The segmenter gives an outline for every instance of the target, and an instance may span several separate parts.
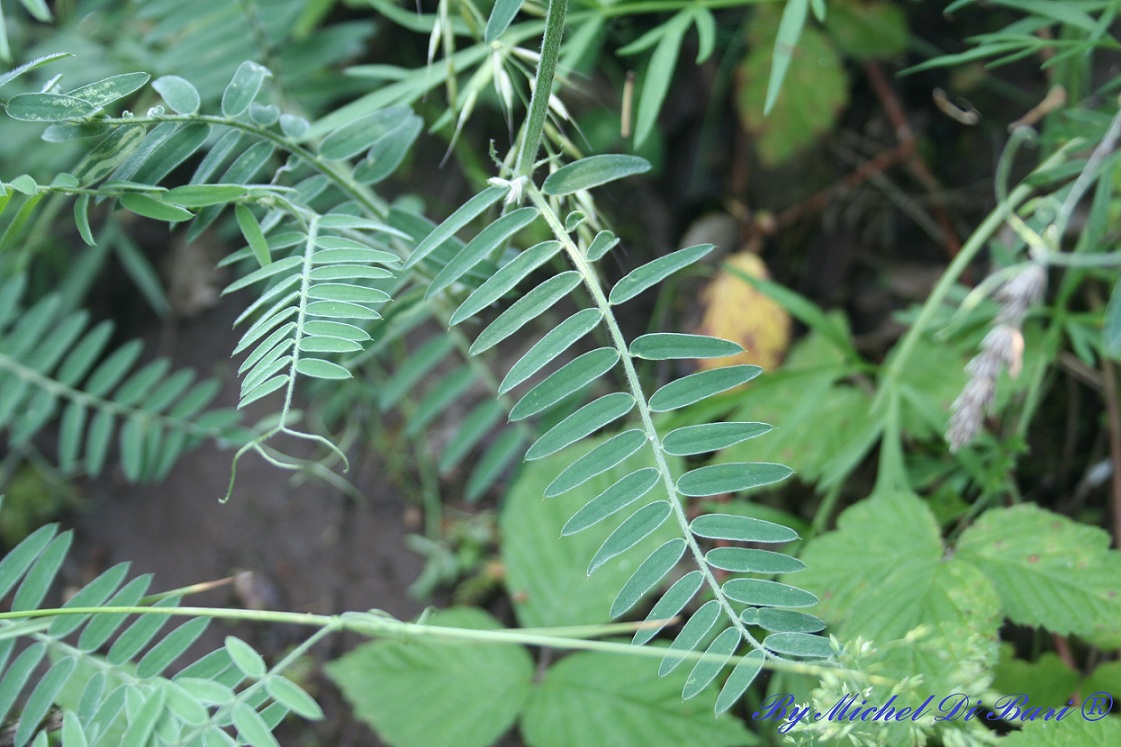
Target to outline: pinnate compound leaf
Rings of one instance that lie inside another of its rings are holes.
[[[525,460],[532,461],[548,456],[591,434],[621,417],[633,409],[635,401],[632,395],[624,392],[615,392],[599,398],[585,405],[553,427],[539,438],[526,453]]]
[[[703,690],[715,679],[739,646],[742,636],[737,628],[728,628],[721,632],[712,642],[706,650],[706,654],[717,658],[713,660],[705,659],[696,662],[682,690],[682,699],[687,700],[693,698]]]
[[[633,429],[615,435],[598,444],[588,452],[568,465],[548,486],[544,491],[545,497],[554,497],[575,488],[589,480],[621,463],[637,451],[647,441],[643,430]]]
[[[527,744],[537,747],[589,747],[593,745],[674,745],[682,747],[740,747],[759,743],[741,721],[724,716],[713,719],[714,695],[710,692],[702,693],[694,702],[682,702],[680,695],[686,679],[682,673],[663,679],[656,676],[656,663],[651,659],[595,652],[571,654],[549,667],[531,695],[522,718],[522,732]]]
[[[538,342],[517,361],[504,378],[499,387],[499,394],[504,394],[523,382],[549,363],[597,326],[602,320],[602,313],[597,309],[582,309],[546,333]]]
[[[693,570],[681,577],[654,605],[645,619],[645,625],[636,632],[631,643],[635,645],[643,645],[655,637],[660,630],[670,623],[696,595],[704,583],[704,575],[698,570]]]
[[[235,117],[245,112],[256,97],[266,77],[271,75],[267,69],[255,62],[247,60],[240,65],[223,93],[221,104],[222,111],[226,116]]]
[[[600,348],[579,356],[563,366],[536,385],[520,399],[510,411],[509,418],[511,422],[521,420],[541,412],[582,389],[608,372],[618,363],[619,353],[613,348]]]
[[[698,468],[684,474],[677,482],[677,488],[683,495],[693,497],[702,497],[743,491],[775,483],[785,479],[792,474],[792,470],[783,465],[770,463],[735,463],[729,464],[710,465]]]
[[[562,538],[561,529],[570,517],[594,497],[628,474],[654,466],[654,457],[648,449],[633,455],[617,465],[589,478],[580,487],[558,497],[542,500],[542,492],[557,472],[572,463],[573,457],[590,452],[603,443],[601,438],[573,446],[572,451],[526,465],[507,493],[508,501],[501,515],[502,559],[506,572],[505,580],[519,624],[528,627],[542,627],[607,623],[613,600],[644,557],[678,535],[668,522],[629,552],[608,562],[589,578],[585,572],[586,563],[624,518],[620,513],[576,535]],[[671,459],[669,467],[675,470],[677,460]]]
[[[715,246],[711,244],[701,244],[676,251],[670,254],[653,260],[630,272],[616,283],[610,291],[609,302],[614,305],[623,303],[660,282],[673,273],[695,262],[710,252]]]
[[[662,445],[666,452],[674,455],[685,456],[716,451],[767,433],[774,428],[766,423],[744,422],[714,422],[678,428],[672,431],[663,438]]]
[[[622,588],[613,603],[610,614],[614,620],[628,611],[665,578],[680,560],[686,549],[686,543],[684,539],[676,538],[664,544],[648,556]]]
[[[689,359],[716,358],[745,352],[739,344],[726,340],[701,335],[670,333],[654,333],[639,336],[630,345],[631,354],[637,357],[650,360]]]
[[[527,293],[502,313],[481,332],[469,351],[472,356],[484,352],[516,332],[524,325],[550,308],[575,288],[581,281],[580,273],[575,271],[567,271],[548,279]]]
[[[389,640],[365,644],[326,666],[327,673],[342,690],[358,717],[372,726],[388,742],[399,747],[487,747],[512,726],[531,690],[535,665],[525,649],[515,645],[480,646],[469,642],[432,641],[422,638],[406,641]],[[500,624],[480,609],[456,608],[434,613],[428,623],[443,626],[476,629],[497,629]]]
[[[1015,623],[1027,626],[1039,626],[1057,634],[1086,636],[1116,630],[1121,614],[1121,552],[1109,549],[1110,538],[1102,529],[1082,524],[1030,504],[989,510],[963,532],[956,548],[955,558],[976,566],[991,580],[1000,598],[1005,614]]]
[[[549,196],[563,196],[577,191],[590,189],[632,175],[646,172],[651,168],[650,163],[641,157],[617,154],[603,154],[588,157],[566,165],[549,175],[542,184],[542,191]]]
[[[668,501],[657,501],[641,508],[625,520],[604,542],[594,556],[588,566],[588,575],[592,574],[607,561],[628,550],[650,535],[667,520],[673,511]]]
[[[659,477],[657,469],[643,468],[625,476],[580,508],[565,525],[561,531],[562,536],[568,536],[587,529],[635,502],[649,492],[657,482]]]
[[[716,368],[691,374],[671,382],[658,389],[650,398],[649,405],[652,411],[659,412],[674,410],[694,403],[713,395],[739,386],[757,377],[763,370],[757,366],[751,365],[738,365]]]

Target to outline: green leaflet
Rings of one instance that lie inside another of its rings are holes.
[[[597,326],[602,320],[602,313],[597,309],[583,309],[567,319],[544,335],[538,342],[517,361],[504,378],[499,387],[499,394],[504,394],[532,376]]]
[[[606,539],[589,564],[588,571],[589,576],[606,562],[633,547],[651,534],[667,520],[673,511],[668,501],[657,501],[641,508],[626,520]]]
[[[678,537],[662,545],[647,557],[623,586],[612,605],[611,616],[614,620],[628,611],[665,578],[681,559],[687,547],[685,540]]]
[[[619,356],[614,348],[600,348],[579,356],[566,364],[535,386],[520,399],[510,411],[509,418],[512,423],[543,411],[583,388],[609,371],[618,363]]]
[[[678,654],[692,652],[705,639],[713,628],[722,613],[719,602],[715,600],[710,600],[703,605],[685,622],[677,636],[666,652],[659,669],[659,676],[664,677],[678,667],[686,659]]]
[[[718,695],[715,707],[716,713],[723,713],[733,706],[757,677],[765,660],[765,656],[762,651],[754,650],[745,655],[734,668]]]
[[[503,245],[516,233],[531,223],[539,214],[535,208],[526,207],[515,210],[502,216],[486,227],[448,262],[432,281],[424,297],[430,298],[454,283]]]
[[[632,175],[648,171],[651,167],[645,159],[636,156],[612,154],[592,156],[567,164],[548,176],[542,184],[542,191],[549,196],[563,196],[577,191],[590,189]]]
[[[142,88],[150,79],[149,74],[142,72],[135,72],[115,75],[70,91],[66,95],[84,100],[99,109]]]
[[[590,262],[596,262],[619,243],[619,239],[611,231],[603,230],[596,234],[592,241],[587,248],[587,256]]]
[[[450,324],[455,325],[473,316],[512,289],[531,272],[545,262],[559,250],[561,245],[559,241],[545,241],[526,249],[492,275],[464,301],[451,317]]]
[[[737,628],[727,628],[716,637],[706,650],[706,654],[719,658],[715,660],[703,660],[697,661],[682,691],[682,698],[686,700],[696,696],[710,684],[724,667],[739,646],[742,636]]]
[[[727,464],[711,465],[695,469],[682,475],[677,482],[677,488],[684,496],[699,497],[738,492],[779,482],[792,474],[792,470],[783,465],[768,463],[735,463]]]
[[[550,455],[587,436],[626,414],[634,407],[635,401],[629,393],[615,392],[599,398],[585,405],[567,417],[544,434],[530,447],[525,456],[526,461],[532,461]]]
[[[750,365],[737,365],[716,368],[691,374],[671,382],[658,389],[649,399],[650,409],[655,412],[669,411],[689,405],[716,394],[739,386],[757,377],[762,371],[761,367]]]
[[[455,233],[465,226],[506,194],[505,187],[489,187],[467,201],[417,245],[404,264],[404,269],[409,269],[425,258],[445,242],[454,237]]]
[[[636,429],[622,432],[605,441],[571,464],[554,479],[544,491],[545,497],[555,497],[582,484],[588,480],[614,467],[633,454],[647,441],[642,431]]]
[[[713,539],[762,543],[784,543],[798,539],[798,534],[791,529],[776,523],[753,518],[728,514],[708,514],[697,517],[690,525],[691,531],[698,536]]]
[[[222,184],[204,184],[200,185],[185,185],[171,189],[162,195],[165,201],[183,207],[203,207],[230,202],[244,195],[248,189],[240,185]]]
[[[163,98],[174,111],[180,114],[191,114],[197,112],[201,102],[200,95],[193,84],[181,77],[173,75],[159,77],[151,85]]]
[[[752,606],[797,608],[815,606],[818,602],[817,597],[811,593],[783,583],[759,579],[733,579],[725,583],[722,588],[724,592],[729,598]]]
[[[743,348],[734,342],[701,335],[669,333],[655,333],[639,336],[630,345],[630,353],[637,357],[652,360],[716,358],[743,353]]]
[[[691,22],[691,14],[683,12],[676,14],[660,27],[662,33],[644,75],[636,118],[634,146],[638,148],[642,146],[653,131],[672,78],[685,33]]]
[[[266,77],[272,76],[270,72],[264,67],[252,61],[247,60],[240,65],[222,95],[221,108],[224,115],[231,117],[235,117],[245,112],[256,97]]]
[[[575,288],[581,281],[580,273],[575,271],[566,271],[547,280],[527,293],[502,313],[480,333],[469,352],[474,355],[484,352],[516,332],[523,326],[550,308]]]
[[[798,632],[809,633],[821,631],[826,627],[824,621],[812,615],[805,613],[788,610],[769,608],[759,608],[754,610],[756,615],[749,623],[747,619],[743,620],[748,624],[757,625],[769,631],[778,632]],[[745,610],[745,614],[750,610]]]
[[[488,45],[502,35],[509,26],[524,2],[524,0],[497,0],[492,9],[484,31],[484,40]]]
[[[235,208],[235,216],[239,227],[259,265],[264,267],[270,264],[272,260],[268,243],[256,217],[249,208],[239,203]]]
[[[5,108],[9,116],[18,120],[38,122],[59,122],[86,118],[96,112],[99,107],[82,99],[61,94],[47,93],[26,93],[14,96],[6,103]]]
[[[835,654],[829,639],[821,636],[797,632],[780,632],[769,635],[764,639],[763,644],[767,649],[779,654],[807,658],[829,658]]]
[[[708,564],[726,571],[771,574],[790,573],[805,569],[805,565],[802,561],[784,554],[764,550],[743,548],[722,547],[711,550],[706,554],[705,559]]]
[[[122,206],[138,215],[161,221],[174,222],[180,222],[194,218],[194,214],[183,208],[163,202],[143,194],[128,193],[121,196],[118,200]]]
[[[716,451],[769,432],[774,428],[764,423],[740,422],[716,422],[683,427],[673,430],[662,439],[662,447],[667,453],[680,456],[685,456]]]
[[[696,595],[704,583],[704,577],[700,570],[693,570],[681,577],[654,605],[644,621],[646,625],[635,632],[632,642],[635,645],[642,645],[653,639],[659,631],[672,621]],[[657,621],[661,622],[657,625],[651,625]]]
[[[562,536],[572,535],[596,524],[633,503],[648,493],[658,482],[658,470],[651,468],[643,468],[623,477],[578,510],[565,525],[561,532]]]
[[[696,246],[685,248],[654,260],[630,272],[615,284],[609,293],[609,302],[613,305],[624,303],[663,280],[675,272],[693,263],[710,252],[715,247],[711,244],[702,244]]]
[[[339,160],[348,159],[367,149],[378,140],[388,134],[413,113],[407,106],[396,106],[378,111],[342,126],[324,138],[319,150],[321,156],[329,160]]]

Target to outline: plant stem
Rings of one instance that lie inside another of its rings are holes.
[[[568,0],[549,0],[542,44],[542,48],[525,128],[514,172],[514,177],[531,176],[534,168],[548,113],[548,107],[558,60],[560,55],[568,4]]]

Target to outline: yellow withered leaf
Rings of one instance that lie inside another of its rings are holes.
[[[698,361],[699,368],[707,369],[740,364],[754,364],[766,369],[774,369],[781,362],[789,346],[792,324],[790,315],[778,304],[766,296],[741,277],[723,266],[702,293],[703,318],[697,332],[738,342],[746,352],[732,356]],[[769,275],[762,259],[752,251],[744,251],[727,257],[724,263],[747,275],[767,279]]]

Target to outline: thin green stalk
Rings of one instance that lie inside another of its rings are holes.
[[[530,177],[533,172],[548,113],[548,107],[558,60],[560,56],[568,4],[568,0],[549,0],[543,37],[542,48],[525,128],[514,172],[515,177]]]

